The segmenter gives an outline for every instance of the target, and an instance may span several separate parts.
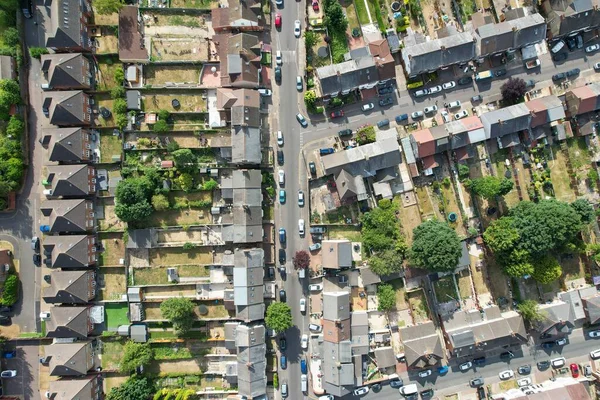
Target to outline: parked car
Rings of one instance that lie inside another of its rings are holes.
[[[464,85],[471,84],[473,80],[473,78],[469,76],[466,76],[461,78],[457,81],[458,83],[458,85]]]
[[[17,354],[16,350],[12,350],[10,351],[4,351],[2,354],[2,358],[9,359],[16,358],[16,354]]]
[[[402,379],[398,378],[396,379],[394,379],[389,382],[390,387],[395,388],[399,388],[403,386],[403,382]]]
[[[335,400],[334,396],[329,394],[325,395],[319,396],[317,400]]]
[[[298,193],[298,203],[299,207],[303,207],[305,203],[304,196],[304,194],[302,190],[299,190]]]
[[[473,367],[473,363],[471,362],[466,362],[459,365],[459,370],[463,372],[464,372],[472,368]]]
[[[575,68],[566,72],[566,76],[568,77],[572,77],[577,76],[580,74],[580,70],[579,68]]]
[[[282,244],[286,242],[286,232],[284,228],[280,228],[279,231],[279,239]]]
[[[590,376],[592,373],[592,369],[591,365],[585,365],[583,368],[584,377],[585,376]]]
[[[272,91],[269,89],[263,88],[259,88],[261,89],[258,89],[259,94],[264,97],[268,97],[272,96]]]
[[[319,12],[319,4],[317,0],[312,0],[312,5],[313,11],[318,12]]]
[[[305,118],[302,114],[298,113],[296,116],[297,121],[301,124],[302,127],[306,128],[308,125],[308,124]]]
[[[277,13],[275,17],[275,26],[277,29],[281,29],[282,23],[282,17],[280,13]]]
[[[39,250],[40,242],[39,237],[35,236],[31,238],[31,248],[36,252],[40,251]]]
[[[321,247],[321,243],[315,243],[309,246],[309,251],[311,251],[311,252],[319,250]]]
[[[306,359],[302,358],[300,362],[301,369],[301,373],[303,374],[307,374],[307,366]]]
[[[3,378],[12,378],[17,376],[17,371],[15,370],[5,370],[0,373],[0,377]]]
[[[310,285],[309,286],[309,291],[321,291],[323,289],[323,285],[321,284],[312,284]]]
[[[299,38],[301,35],[301,24],[299,20],[295,20],[294,25],[294,34],[296,38]]]
[[[308,347],[308,336],[307,334],[303,334],[301,337],[301,348],[303,349],[307,349]]]
[[[285,264],[286,262],[286,254],[285,249],[280,248],[279,251],[279,261],[281,264]]]
[[[507,72],[506,69],[499,69],[494,72],[494,76],[497,77],[503,76],[506,75]]]
[[[388,106],[393,105],[394,102],[393,97],[386,97],[386,98],[379,100],[379,105],[380,107],[384,107]]]
[[[579,376],[579,368],[577,364],[573,363],[569,365],[571,366],[569,367],[573,378],[578,378]]]
[[[276,138],[277,136],[277,143],[279,146],[283,146],[284,144],[284,139],[282,131],[277,131]]]
[[[281,170],[278,170],[278,182],[280,186],[283,186],[285,183],[285,172],[283,169],[279,169]]]
[[[600,358],[600,348],[599,350],[595,350],[591,352],[590,353],[590,357],[595,360],[596,359]]]
[[[339,131],[338,134],[340,137],[351,136],[352,136],[353,132],[352,129],[346,129]]]
[[[545,361],[541,361],[537,362],[537,366],[539,370],[544,370],[550,367],[550,362],[547,360],[543,360]]]
[[[286,293],[287,292],[283,289],[282,288],[279,292],[279,300],[282,302],[286,302],[287,298]]]
[[[322,331],[322,326],[317,324],[309,324],[308,329],[309,327],[309,331],[318,333]]]
[[[547,349],[553,348],[556,343],[555,341],[550,341],[552,342],[543,342],[541,345],[542,348]]]
[[[454,115],[454,119],[457,120],[467,117],[468,117],[468,112],[465,110],[463,110],[455,114]]]
[[[339,118],[344,116],[344,114],[343,110],[339,110],[331,112],[330,116],[332,119]]]
[[[309,169],[311,174],[315,175],[316,173],[316,164],[313,162],[309,162]]]
[[[281,67],[280,66],[276,66],[275,69],[275,79],[277,83],[281,83],[282,73]]]
[[[563,367],[566,363],[566,359],[564,357],[560,357],[558,358],[552,359],[550,362],[553,368],[559,368]]]
[[[41,255],[39,254],[33,254],[33,264],[36,266],[40,266],[41,264]]]
[[[596,330],[588,332],[588,336],[591,338],[596,338],[600,337],[600,330]]]
[[[435,94],[441,92],[443,90],[442,87],[443,86],[437,85],[430,88],[429,89],[429,94]]]
[[[367,394],[369,391],[369,387],[368,387],[364,386],[366,387],[361,387],[354,390],[353,393],[356,396],[361,396]]]
[[[526,81],[526,87],[529,88],[533,88],[535,86],[536,82],[535,80],[531,79]]]
[[[327,230],[327,228],[323,226],[314,226],[310,228],[309,232],[312,234],[322,234],[326,232]]]
[[[288,390],[288,386],[287,383],[282,383],[281,390],[281,394],[282,398],[287,398],[289,394]]]
[[[556,344],[559,346],[565,346],[563,345],[567,344],[567,339],[565,338],[561,338],[557,340],[556,339]]]
[[[593,67],[596,72],[600,71],[600,62],[596,63],[593,66]]]
[[[486,358],[484,357],[479,357],[474,359],[473,360],[473,364],[474,364],[478,366],[485,365],[486,361]]]
[[[483,97],[482,96],[478,94],[479,95],[472,96],[471,99],[471,103],[477,103],[482,101],[483,99]]]
[[[279,192],[279,200],[280,204],[285,204],[286,200],[286,193],[284,189],[281,189]]]
[[[283,370],[287,369],[287,359],[285,355],[283,353],[280,357],[280,366]]]
[[[521,375],[525,375],[530,374],[531,370],[531,365],[527,364],[525,365],[523,365],[518,368],[518,373]]]
[[[431,388],[420,391],[420,394],[422,398],[428,398],[433,396],[434,391],[435,390]]]
[[[461,106],[461,102],[458,100],[447,103],[444,103],[444,107],[451,109],[454,108],[460,108]]]
[[[395,120],[397,124],[401,124],[403,122],[408,120],[408,114],[402,114],[398,116],[396,116]]]
[[[380,392],[382,388],[381,384],[377,383],[374,383],[370,388],[374,393],[378,393]]]
[[[552,56],[553,61],[558,62],[560,62],[566,60],[568,57],[568,53],[564,52],[562,53],[556,54]]]
[[[599,44],[596,44],[585,47],[585,51],[587,53],[591,53],[599,50],[600,49],[600,45]]]
[[[429,90],[427,89],[422,89],[418,90],[415,90],[417,91],[413,92],[414,97],[417,98],[425,96],[429,94]]]
[[[412,119],[415,120],[423,117],[424,115],[422,111],[414,111],[411,115]]]
[[[282,150],[277,150],[277,160],[279,165],[283,165],[284,163],[284,154]]]
[[[576,48],[577,44],[576,38],[573,36],[571,37],[567,37],[566,40],[567,46],[570,51],[572,51]]]
[[[423,111],[425,115],[426,114],[435,113],[438,109],[436,105],[432,105],[432,106],[425,107]]]
[[[566,78],[566,74],[562,72],[553,75],[552,78],[553,81],[559,81]]]
[[[427,369],[423,371],[420,371],[418,374],[418,375],[420,378],[424,378],[430,376],[432,374],[432,370],[431,369]]]
[[[332,154],[336,151],[335,150],[334,148],[321,148],[319,151],[319,152],[321,156],[325,155]]]
[[[514,372],[511,370],[506,370],[499,373],[499,378],[502,380],[506,380],[510,379],[514,377]]]
[[[530,385],[532,382],[531,378],[527,377],[525,378],[524,378],[517,380],[517,385],[520,387],[524,387]]]
[[[381,96],[392,93],[394,91],[394,87],[392,86],[387,86],[379,88],[378,89],[378,95]]]
[[[444,122],[445,123],[447,123],[451,121],[451,118],[449,113],[445,109],[440,111],[440,115],[441,115]]]
[[[377,122],[377,127],[380,129],[382,129],[389,125],[389,119],[385,119]]]
[[[374,108],[374,104],[372,103],[366,103],[361,106],[361,110],[364,112],[371,110]]]
[[[300,309],[301,313],[305,313],[306,311],[306,298],[301,298],[299,302]]]
[[[500,359],[503,360],[509,360],[513,358],[514,356],[515,355],[511,352],[509,352],[507,351],[500,354]]]
[[[448,90],[453,88],[456,87],[456,83],[455,81],[451,81],[443,84],[442,85],[443,90]]]
[[[303,90],[303,84],[302,77],[298,75],[296,81],[296,86],[298,91],[302,92]]]
[[[484,379],[483,377],[479,377],[477,378],[471,379],[469,383],[471,387],[478,387],[483,385],[484,383]]]
[[[283,61],[282,57],[282,53],[279,49],[278,51],[277,49],[275,58],[276,60],[276,64],[278,65],[282,65]]]

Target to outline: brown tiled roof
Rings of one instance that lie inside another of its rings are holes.
[[[142,48],[143,42],[143,38],[140,32],[140,28],[138,20],[138,8],[134,6],[124,6],[119,13],[119,58],[124,61],[144,61],[148,60],[148,49]]]

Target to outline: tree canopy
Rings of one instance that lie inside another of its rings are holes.
[[[160,305],[161,315],[172,323],[175,333],[179,336],[183,335],[189,331],[192,328],[195,317],[194,310],[195,304],[190,299],[182,297],[173,297],[163,301]]]
[[[474,179],[470,181],[470,188],[478,195],[489,200],[496,198],[498,196],[503,196],[509,193],[512,189],[514,185],[513,181],[507,178],[500,178],[493,176],[488,176],[480,178]]]
[[[94,0],[93,5],[95,9],[96,13],[105,15],[109,14],[118,13],[124,5],[124,0]]]
[[[586,225],[589,224],[596,219],[595,212],[593,207],[587,199],[582,198],[574,201],[571,206],[577,213],[580,216],[582,223]]]
[[[527,91],[526,83],[523,79],[510,77],[501,87],[501,93],[503,102],[505,106],[513,105],[518,103],[522,101],[524,96]]]
[[[125,399],[132,400],[148,400],[155,390],[153,383],[147,378],[134,376],[127,379],[124,383],[119,386],[112,388],[105,398],[107,400],[121,400]]]
[[[293,258],[293,264],[296,270],[297,269],[305,269],[309,267],[310,263],[310,254],[305,250],[300,250],[295,252],[295,254]]]
[[[120,181],[116,190],[116,194],[117,204],[115,208],[115,213],[122,221],[127,222],[142,221],[151,215],[153,211],[151,203],[151,198],[154,192],[154,188],[151,182],[145,177],[132,177]]]
[[[556,258],[549,255],[545,255],[533,259],[533,265],[534,269],[532,275],[535,280],[543,284],[547,284],[555,281],[561,277],[562,273],[562,269]]]
[[[404,258],[399,252],[392,249],[388,249],[390,250],[385,250],[369,258],[368,263],[370,269],[374,273],[381,276],[389,275],[398,272],[402,270]]]
[[[485,231],[483,236],[485,242],[494,253],[506,255],[512,251],[516,245],[519,238],[519,231],[514,227],[513,218],[508,217],[504,217],[497,220],[494,220]]]
[[[434,220],[430,220],[424,222],[413,230],[413,244],[410,253],[410,259],[414,265],[436,271],[452,271],[457,267],[459,259],[462,253],[462,249],[460,240],[456,232],[447,223]]]
[[[172,154],[174,160],[175,166],[179,169],[183,171],[188,171],[193,170],[197,162],[197,158],[190,148],[182,148],[175,151]]]
[[[292,327],[293,325],[292,317],[291,313],[291,309],[288,304],[280,302],[272,302],[268,307],[266,312],[265,321],[267,327],[274,330],[278,334],[283,332]]]
[[[380,284],[377,289],[378,289],[377,293],[378,303],[378,311],[389,311],[395,308],[396,304],[396,294],[394,288],[389,284]]]
[[[147,366],[154,358],[153,350],[149,343],[138,343],[131,341],[129,341],[125,344],[120,364],[120,371],[124,373],[130,373],[135,371],[138,366]]]
[[[535,322],[541,322],[544,318],[544,314],[539,310],[539,305],[535,300],[527,299],[518,304],[517,308],[519,312],[526,321]]]
[[[20,88],[18,82],[14,80],[6,79],[0,79],[0,120],[8,121],[10,117],[9,113],[12,105],[21,103],[20,92]]]

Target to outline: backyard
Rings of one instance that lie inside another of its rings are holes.
[[[184,91],[182,90],[172,94],[163,94],[164,91],[158,92],[150,91],[146,91],[142,97],[142,109],[147,112],[166,110],[170,112],[189,112],[198,113],[207,111],[206,104],[206,100],[202,98],[203,91]],[[175,100],[179,101],[180,106],[174,107],[172,103]]]
[[[187,36],[151,37],[151,60],[156,61],[208,61],[208,43],[205,38],[200,36],[193,37]]]
[[[180,226],[202,225],[210,223],[210,216],[208,211],[205,210],[190,209],[186,210],[172,210],[156,211],[143,223],[147,227],[159,227]]]
[[[195,248],[191,249],[175,248],[169,248],[167,249],[151,249],[149,254],[150,264],[153,266],[167,266],[191,264],[198,265],[208,265],[214,262],[212,253],[209,249]]]
[[[170,116],[171,120],[170,119],[169,129],[173,131],[200,131],[203,137],[210,138],[214,131],[203,132],[207,127],[206,121],[208,117],[204,114],[179,114],[175,113]],[[187,147],[188,142],[190,147],[200,147],[198,143],[200,137],[188,135],[186,137],[170,134],[167,135],[180,144],[180,147]],[[141,125],[141,131],[150,130],[150,126],[145,123]],[[217,131],[215,134],[223,133]]]
[[[209,313],[205,315],[201,315],[198,307],[194,307],[194,312],[197,319],[229,319],[230,317],[229,312],[225,308],[224,304],[215,304],[212,302],[193,302],[197,305],[205,305]],[[144,305],[146,320],[162,320],[164,319],[160,310],[160,303],[156,302],[151,303],[147,302]]]
[[[169,284],[167,273],[167,267],[154,267],[150,268],[133,268],[133,281],[135,285],[156,285]],[[209,271],[207,267],[195,265],[184,265],[176,267],[179,277],[209,277]]]
[[[108,199],[99,199],[97,207],[103,207],[103,218],[98,218],[98,226],[100,231],[107,232],[123,232],[126,227],[125,223],[118,218],[115,213],[115,209],[114,198]]]
[[[449,276],[445,276],[434,282],[433,281],[433,285],[436,296],[438,303],[445,303],[451,301],[457,301],[459,300],[456,292],[456,288],[453,276]]]
[[[113,156],[118,156],[120,161],[122,149],[122,142],[120,136],[112,133],[101,132],[99,139],[100,143],[100,163],[110,163],[114,162]]]
[[[428,193],[426,187],[415,187],[415,191],[421,213],[422,220],[426,220],[434,216],[434,212],[432,203]]]
[[[571,179],[568,172],[566,154],[558,147],[554,145],[552,149],[555,159],[548,163],[551,172],[550,174],[556,198],[561,201],[572,202],[577,198],[571,187]]]
[[[411,312],[415,323],[424,322],[429,320],[429,310],[426,298],[424,293],[422,289],[408,292],[408,300],[410,307]]]
[[[199,84],[200,74],[200,65],[153,65],[151,64],[144,67],[144,81],[146,85],[153,85],[160,86],[169,83],[176,83]]]
[[[349,240],[353,242],[362,242],[361,232],[359,228],[352,225],[348,226],[331,226],[328,230],[328,239],[345,239]]]
[[[119,326],[124,325],[129,325],[128,312],[128,307],[127,303],[107,303],[104,305],[105,311],[105,323],[109,331],[116,331]]]
[[[123,352],[125,342],[121,340],[102,339],[102,353],[101,351],[102,368],[106,370],[111,371],[118,370]]]
[[[98,300],[119,300],[127,291],[126,273],[125,268],[119,267],[102,267],[97,269],[99,280],[103,283],[98,294]]]
[[[170,8],[177,8],[200,9],[210,9],[217,8],[218,4],[218,1],[210,0],[170,0]]]
[[[109,90],[117,86],[115,78],[115,74],[117,69],[123,69],[122,65],[117,58],[110,57],[99,60],[98,65],[99,73],[98,71],[97,89],[98,91]]]

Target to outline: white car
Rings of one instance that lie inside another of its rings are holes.
[[[299,38],[301,35],[301,24],[299,20],[296,20],[294,23],[294,34],[296,38]]]
[[[451,82],[444,83],[442,86],[442,87],[444,90],[448,90],[454,88],[456,86],[456,82],[454,81],[449,81]]]
[[[425,107],[424,112],[426,114],[435,113],[438,109],[436,105],[431,106]]]
[[[303,85],[302,78],[301,76],[297,76],[296,83],[298,92],[303,90]]]
[[[366,103],[361,106],[361,108],[363,112],[371,110],[374,108],[374,104],[372,103]]]
[[[506,370],[499,373],[499,378],[502,380],[506,380],[510,379],[514,377],[514,372],[511,370]]]
[[[447,123],[451,121],[451,119],[450,114],[445,110],[441,110],[440,113],[443,119],[444,123]]]
[[[283,4],[283,0],[277,0],[275,1],[276,5],[281,5]]]
[[[422,371],[418,373],[418,375],[420,378],[424,378],[430,376],[432,374],[432,370],[431,369],[427,369],[427,370]]]
[[[299,190],[298,193],[298,205],[301,207],[303,207],[305,203],[304,202],[304,194],[302,190]]]
[[[596,359],[600,358],[600,348],[599,350],[595,350],[591,352],[590,353],[590,357],[595,360]]]
[[[532,382],[531,378],[527,377],[518,380],[517,383],[519,387],[524,387],[530,385]]]
[[[448,109],[459,108],[461,107],[461,102],[457,100],[445,104],[445,105]]]
[[[435,94],[441,92],[443,90],[442,87],[443,86],[438,85],[430,88],[429,89],[429,94]]]
[[[459,365],[459,367],[460,371],[464,371],[462,372],[469,370],[473,365],[470,361]]]
[[[600,337],[600,330],[596,330],[594,331],[590,331],[588,334],[589,337],[592,338],[596,338]]]
[[[277,143],[279,146],[283,146],[284,144],[284,140],[282,131],[277,131]]]
[[[334,400],[334,396],[330,394],[326,394],[328,395],[323,395],[319,397],[318,396],[318,400]]]
[[[299,235],[302,236],[306,235],[305,234],[305,223],[304,219],[299,219],[298,222]]]
[[[567,344],[567,340],[566,338],[562,338],[557,340],[556,339],[556,344],[559,346],[565,346],[563,345]]]
[[[591,53],[599,50],[600,49],[600,45],[599,44],[596,44],[589,46],[585,48],[585,52],[587,53]]]
[[[264,97],[268,97],[272,96],[272,91],[269,89],[263,88],[259,88],[261,89],[258,89],[259,94]]]
[[[600,62],[596,63],[593,66],[593,67],[596,72],[600,71]]]
[[[308,336],[307,334],[303,334],[301,338],[301,348],[303,349],[307,349],[308,347]]]
[[[305,313],[306,311],[306,300],[305,298],[301,298],[299,303],[300,305],[300,309],[301,313]]]
[[[414,119],[412,120],[417,119],[423,117],[423,115],[424,115],[422,111],[416,111],[412,113],[411,116]]]
[[[560,358],[553,359],[551,360],[551,364],[553,368],[559,368],[563,367],[566,363],[566,361],[564,357],[560,357]]]
[[[358,388],[353,391],[353,393],[355,396],[359,396],[364,395],[368,393],[370,389],[368,389],[370,388],[365,386],[365,387]]]
[[[284,185],[285,183],[285,174],[284,170],[280,170],[279,169],[278,174],[279,185]]]
[[[318,333],[322,331],[322,326],[317,324],[309,324],[309,326],[308,327],[311,332],[315,332]]]
[[[454,119],[457,120],[464,118],[468,116],[468,112],[466,110],[462,110],[454,115]]]
[[[0,373],[0,377],[3,378],[12,378],[17,376],[17,371],[15,370],[5,370]]]
[[[282,58],[282,54],[280,50],[279,49],[276,53],[276,64],[278,65],[282,65],[283,61]]]
[[[309,285],[309,291],[321,291],[323,289],[323,285],[321,284],[311,284],[313,285]]]

